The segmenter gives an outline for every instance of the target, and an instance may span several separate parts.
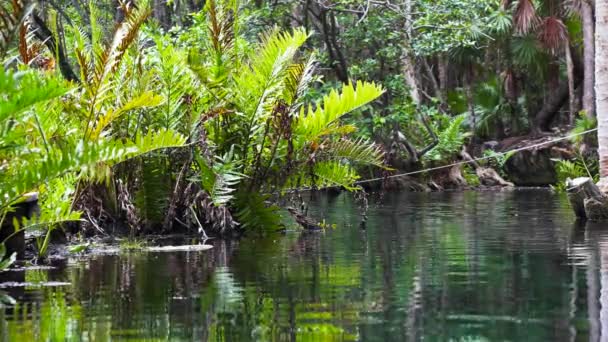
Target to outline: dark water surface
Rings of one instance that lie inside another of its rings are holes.
[[[156,341],[418,341],[608,341],[608,227],[602,232],[602,225],[576,224],[563,198],[546,191],[388,194],[381,200],[371,199],[367,230],[359,229],[359,210],[350,195],[320,196],[311,205],[311,215],[337,227],[318,234],[290,233],[265,239],[248,239],[230,243],[215,241],[213,250],[198,252],[153,253],[129,253],[65,260],[58,269],[0,273],[0,281],[16,277],[33,284],[43,281],[59,282],[53,288],[32,286],[3,289],[17,299],[17,305],[0,310],[0,341],[105,341],[109,340]]]

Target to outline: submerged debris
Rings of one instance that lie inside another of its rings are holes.
[[[208,250],[213,248],[213,245],[208,245],[202,244],[204,245],[193,245],[171,246],[156,246],[148,247],[143,249],[144,251],[157,252],[165,252],[188,251],[203,251]]]

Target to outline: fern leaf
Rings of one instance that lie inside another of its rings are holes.
[[[340,161],[347,160],[347,161],[363,165],[371,165],[383,168],[385,167],[384,162],[384,152],[376,145],[364,139],[360,138],[356,140],[342,139],[338,141],[330,143],[328,155],[329,158],[336,161]]]
[[[316,109],[309,107],[308,109],[302,108],[300,112],[300,118],[296,127],[296,132],[303,137],[303,141],[315,141],[324,135],[332,134],[340,126],[336,123],[342,116],[378,98],[384,91],[381,87],[373,83],[366,83],[358,81],[356,87],[351,84],[345,85],[340,93],[334,90],[324,97],[321,103],[317,104]]]
[[[313,165],[311,171],[306,170],[292,176],[285,182],[285,188],[289,189],[292,188],[309,187],[324,188],[336,186],[343,187],[349,191],[353,191],[359,189],[354,184],[359,178],[356,172],[349,164],[336,161],[321,161]]]
[[[42,79],[34,72],[21,72],[13,74],[9,72],[0,71],[0,123],[10,117],[18,114],[24,110],[38,103],[47,101],[58,97],[66,93],[69,89],[63,81],[57,78],[49,77]]]
[[[235,212],[235,218],[240,222],[242,229],[260,231],[275,231],[281,228],[281,218],[278,207],[267,203],[268,195],[264,195],[257,193],[243,192],[236,193],[234,204]]]

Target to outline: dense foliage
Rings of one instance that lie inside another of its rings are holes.
[[[310,35],[304,28],[285,31],[270,29],[258,39],[248,41],[240,31],[240,11],[235,3],[208,1],[203,10],[193,18],[193,26],[175,33],[165,33],[144,25],[151,12],[146,2],[139,1],[136,6],[127,2],[120,7],[124,18],[111,37],[104,37],[100,26],[91,25],[89,33],[75,25],[62,32],[68,49],[66,62],[77,71],[71,80],[52,68],[54,58],[37,49],[37,42],[28,30],[30,23],[26,18],[15,50],[9,50],[5,66],[0,75],[0,122],[2,126],[0,160],[3,171],[0,176],[1,208],[3,217],[30,192],[39,192],[41,214],[14,224],[16,229],[22,227],[49,231],[70,221],[81,221],[86,233],[106,233],[112,222],[125,222],[132,232],[159,230],[166,232],[194,227],[205,236],[205,231],[223,235],[245,230],[274,230],[280,228],[278,208],[270,203],[269,195],[293,188],[335,186],[356,190],[357,169],[364,165],[384,168],[383,151],[367,140],[347,137],[357,129],[340,121],[343,116],[381,96],[383,89],[375,84],[358,81],[346,84],[313,101],[305,96],[313,83],[318,63],[314,53],[299,52]],[[40,254],[46,253],[50,234],[39,242]],[[91,4],[88,20],[95,23],[99,10]],[[13,22],[17,23],[25,7],[15,7]],[[36,60],[47,63],[36,67]]]
[[[41,214],[13,225],[44,231],[70,226],[66,221],[80,221],[76,231],[105,234],[110,227],[127,227],[130,233],[199,229],[200,233],[227,234],[249,230],[273,230],[281,228],[276,196],[300,188],[338,187],[357,191],[360,174],[376,177],[402,171],[413,171],[448,164],[471,155],[504,156],[485,147],[503,145],[556,132],[593,128],[594,98],[588,32],[595,27],[586,1],[408,0],[397,2],[351,1],[259,1],[238,3],[232,0],[188,1],[42,1],[16,0],[0,5],[0,54],[4,67],[0,74],[0,207],[3,218],[30,192],[40,193]],[[442,172],[421,175],[434,186],[480,184],[478,165],[447,176]],[[577,162],[594,160],[596,146],[586,143],[586,151],[559,165],[559,178],[575,174]],[[488,165],[503,167],[506,157]],[[49,238],[39,241],[43,255]],[[576,121],[580,113],[589,119]]]

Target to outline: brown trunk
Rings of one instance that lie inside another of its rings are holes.
[[[608,198],[598,187],[591,178],[578,178],[574,180],[567,180],[566,184],[567,186],[568,197],[572,207],[578,217],[585,217],[593,221],[603,221],[608,219]],[[581,201],[582,203],[582,210],[581,207]]]
[[[438,62],[439,84],[439,88],[441,95],[444,99],[448,99],[448,68],[449,62],[447,56],[441,53],[438,58]]]
[[[569,93],[569,88],[567,83],[563,83],[556,91],[552,92],[543,105],[542,109],[536,114],[536,122],[539,130],[544,131],[549,131],[551,123],[560,109],[565,104],[568,99]]]
[[[464,81],[465,85],[465,93],[467,102],[468,110],[470,116],[473,135],[473,140],[475,136],[475,132],[477,127],[477,120],[475,111],[475,107],[473,89],[473,71],[472,66],[468,66],[465,72]]]
[[[574,123],[574,120],[577,113],[576,104],[576,94],[574,80],[574,65],[572,60],[572,56],[570,46],[568,42],[564,44],[565,46],[565,52],[567,68],[568,83],[569,95],[569,123],[572,124]]]
[[[438,81],[433,70],[429,64],[427,59],[423,57],[422,60],[423,66],[432,87],[434,94],[434,96],[438,99],[440,104],[440,109],[445,112],[447,108],[447,99],[442,92]]]
[[[165,30],[170,29],[171,23],[169,16],[169,8],[167,4],[167,0],[154,0],[153,5],[153,16]]]
[[[595,93],[594,89],[595,75],[595,39],[594,35],[595,27],[593,9],[590,1],[583,0],[581,6],[581,13],[583,24],[584,57],[584,73],[583,96],[583,107],[588,117],[595,117]]]

